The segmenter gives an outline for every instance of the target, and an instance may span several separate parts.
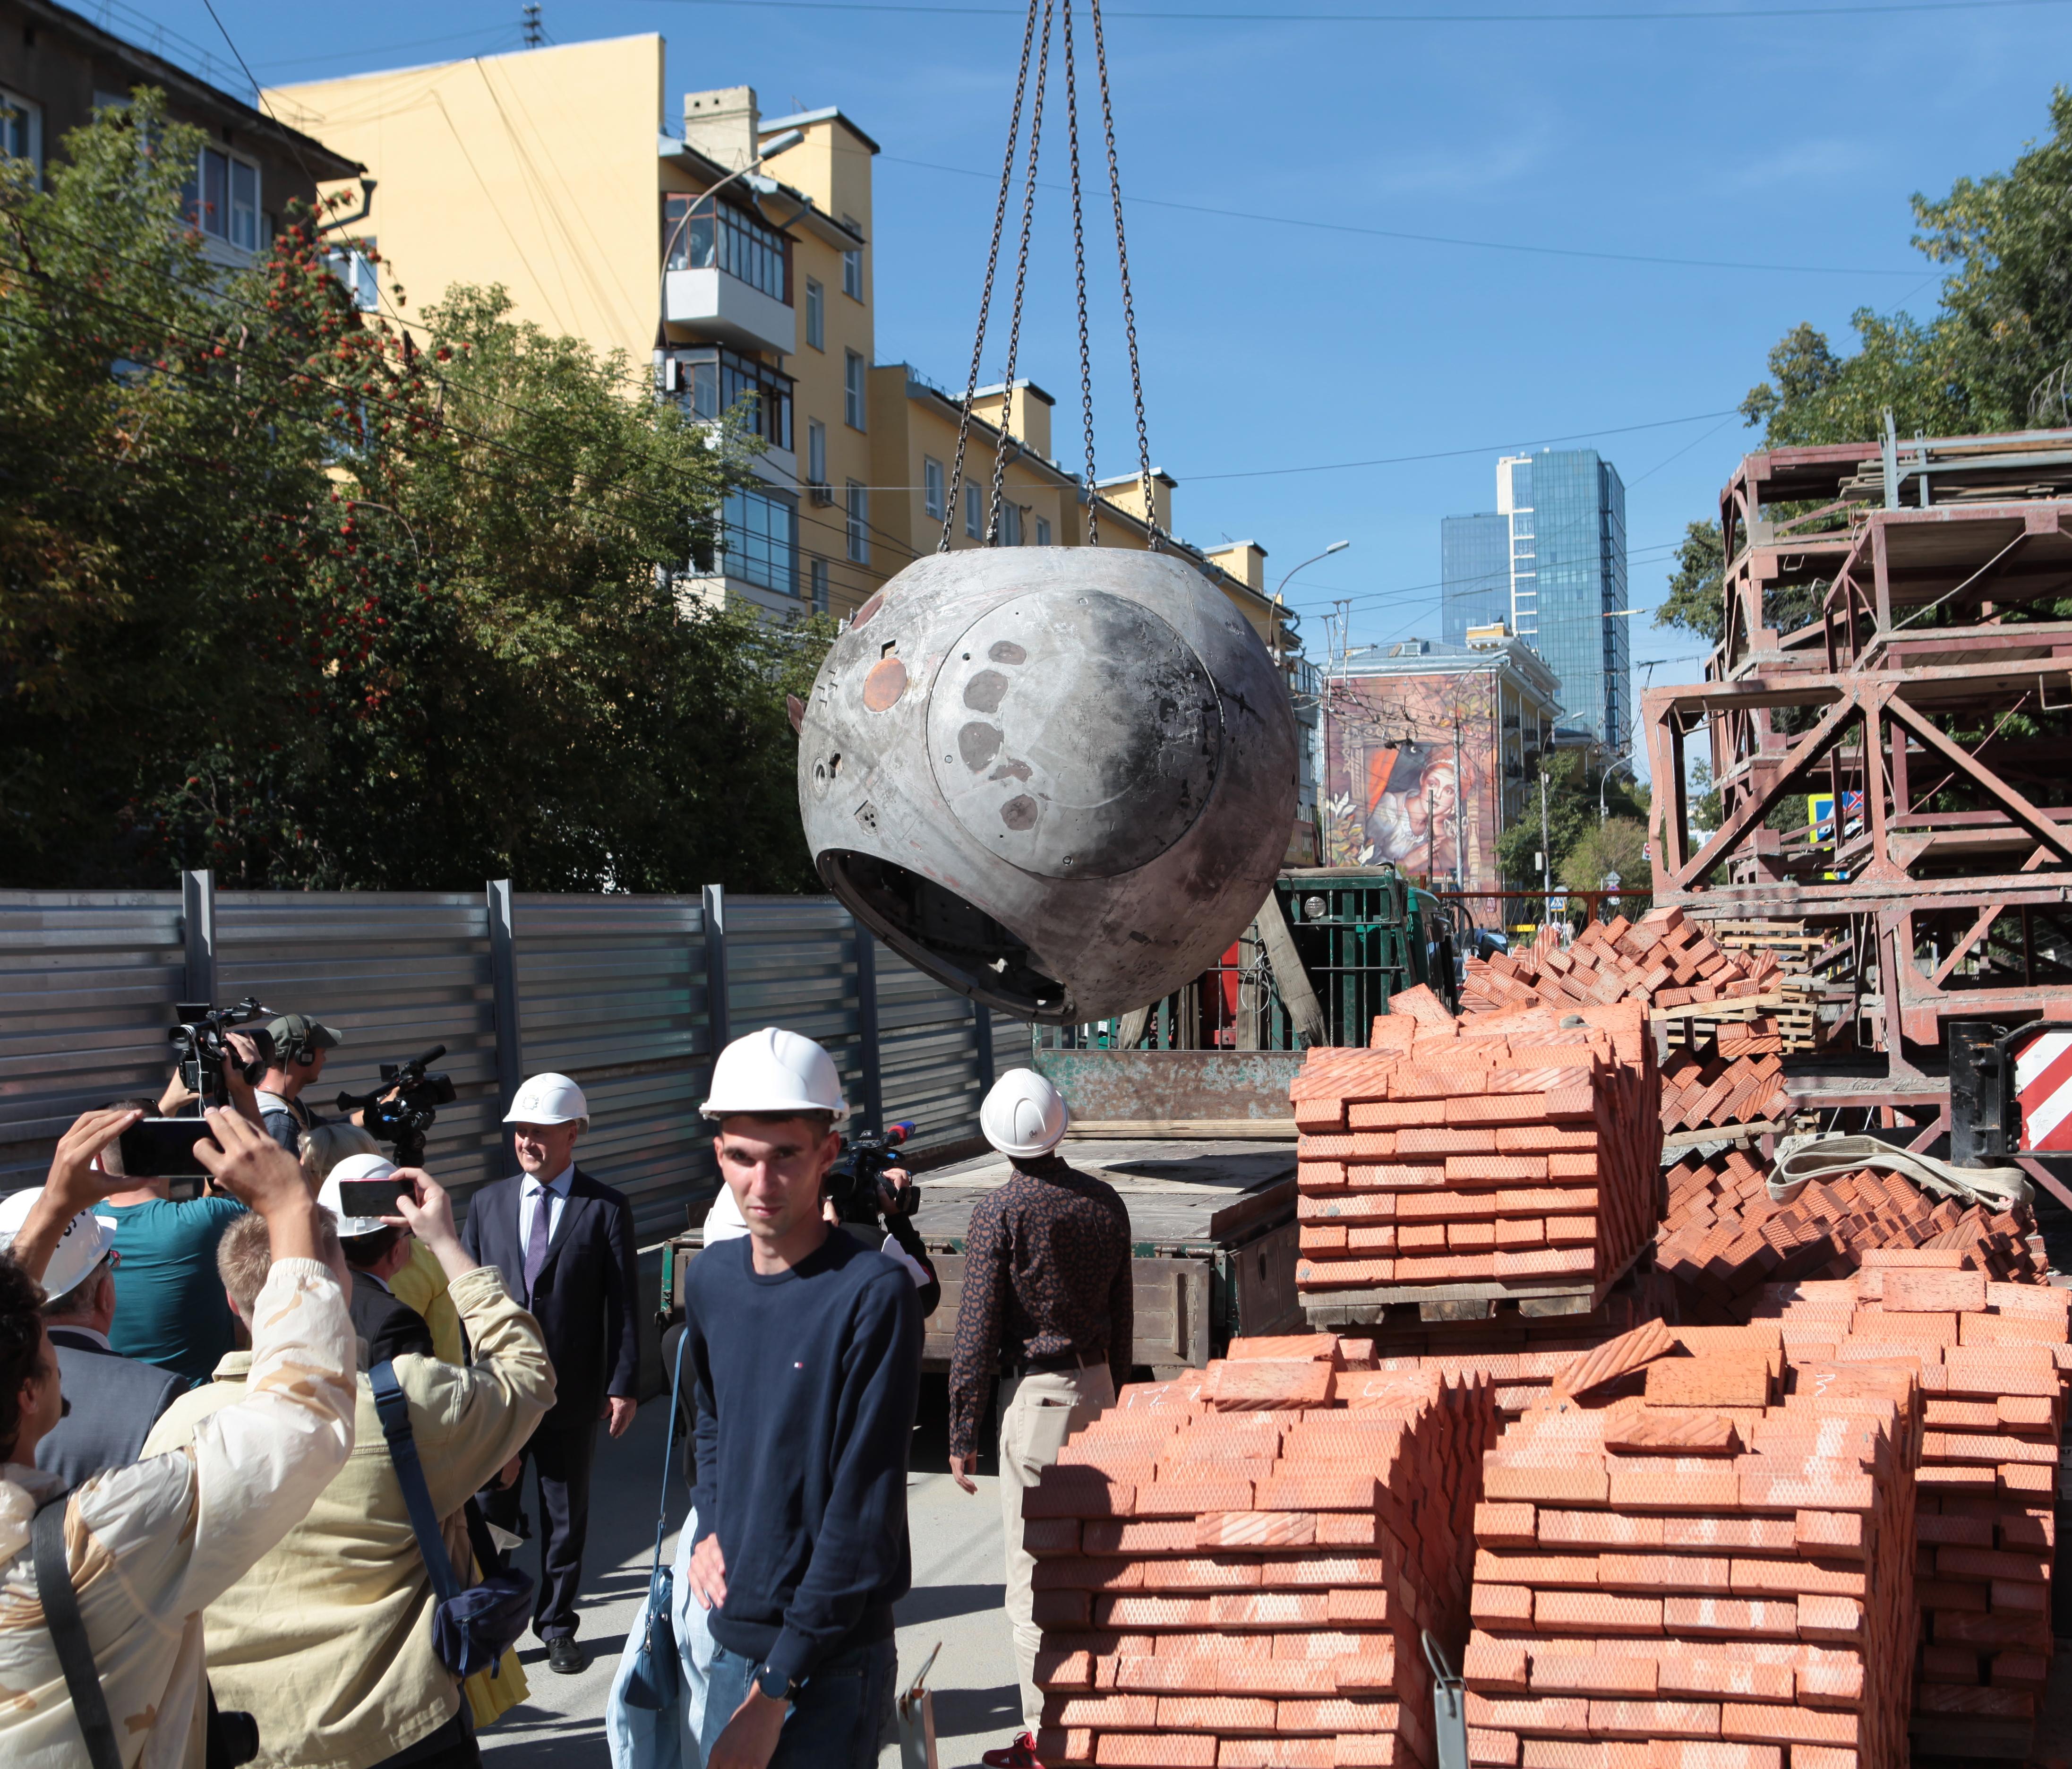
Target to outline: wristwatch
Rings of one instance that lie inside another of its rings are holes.
[[[769,1699],[789,1704],[796,1701],[799,1689],[798,1683],[783,1677],[766,1664],[754,1672],[752,1680],[758,1689]]]

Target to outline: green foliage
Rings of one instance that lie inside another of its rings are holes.
[[[1581,751],[1556,752],[1547,760],[1547,834],[1551,878],[1565,882],[1564,866],[1587,837],[1594,837],[1598,827],[1601,775],[1587,768]],[[1534,782],[1519,819],[1500,837],[1498,849],[1501,874],[1514,888],[1537,889],[1541,878],[1535,858],[1543,846],[1538,785]],[[1603,804],[1608,818],[1646,823],[1650,798],[1646,790],[1621,771],[1603,787]],[[1627,878],[1642,880],[1647,875],[1644,864]]]
[[[1564,855],[1558,874],[1560,882],[1571,891],[1592,891],[1601,888],[1608,874],[1618,874],[1625,895],[1646,894],[1650,887],[1651,872],[1645,851],[1647,838],[1645,824],[1630,817],[1618,817],[1585,826]]]
[[[1716,645],[1724,631],[1724,554],[1721,533],[1716,520],[1690,523],[1675,554],[1676,568],[1670,579],[1667,593],[1655,611],[1653,625],[1679,627],[1698,635]]]
[[[1769,356],[1770,379],[1751,391],[1741,409],[1771,446],[1873,440],[1882,432],[1882,409],[1891,407],[1901,436],[1962,434],[2069,422],[2066,369],[2072,362],[2072,93],[2059,87],[2050,101],[2051,137],[2029,146],[2008,171],[1957,181],[1941,201],[1914,195],[1915,247],[1950,271],[1942,284],[1939,311],[1928,322],[1861,309],[1852,318],[1859,348],[1838,357],[1823,334],[1803,323],[1781,339]]]
[[[742,613],[682,606],[664,562],[708,549],[718,496],[743,471],[741,452],[628,389],[629,364],[512,321],[502,291],[454,289],[414,336],[356,313],[328,267],[315,216],[294,216],[268,257],[240,273],[212,267],[181,214],[181,186],[200,142],[151,95],[74,134],[39,191],[17,164],[0,173],[0,825],[8,832],[0,881],[12,884],[166,883],[177,866],[212,866],[226,885],[463,889],[503,874],[532,890],[795,889],[812,881],[794,808],[795,747],[783,701],[808,681],[829,635],[824,627],[772,630]]]

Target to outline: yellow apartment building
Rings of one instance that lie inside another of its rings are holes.
[[[409,319],[455,283],[503,284],[520,317],[627,359],[630,386],[678,401],[700,419],[738,413],[763,442],[755,484],[727,499],[722,549],[713,560],[686,562],[684,596],[751,604],[771,619],[847,613],[941,537],[961,397],[912,366],[875,360],[872,175],[878,143],[835,107],[766,118],[746,85],[688,93],[672,115],[664,89],[664,39],[645,34],[275,88],[265,97],[278,115],[366,168],[364,236],[407,292]],[[1000,540],[1008,545],[1083,545],[1097,497],[1099,544],[1141,549],[1149,544],[1141,486],[1135,471],[1088,486],[1053,455],[1050,394],[1025,380],[983,390],[975,404],[950,545],[980,545],[1003,421],[1008,434]],[[1266,590],[1264,549],[1248,541],[1204,550],[1171,537],[1174,479],[1153,473],[1152,516],[1172,547],[1221,587],[1288,669],[1299,710],[1314,722],[1314,681],[1285,607]]]

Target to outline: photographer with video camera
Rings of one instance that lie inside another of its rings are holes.
[[[128,1109],[88,1113],[61,1138],[43,1192],[0,1262],[0,1757],[12,1769],[76,1769],[79,1764],[199,1762],[208,1715],[201,1613],[290,1531],[345,1464],[354,1441],[354,1341],[339,1271],[325,1262],[321,1216],[293,1160],[240,1115],[212,1108],[195,1150],[217,1186],[257,1214],[272,1263],[252,1306],[249,1380],[240,1400],[204,1422],[187,1448],[106,1471],[59,1500],[60,1479],[33,1466],[39,1442],[64,1412],[61,1378],[41,1316],[41,1278],[74,1219],[101,1203],[109,1184],[92,1159],[142,1115]]]
[[[491,1609],[493,1627],[471,1633],[473,1650],[492,1664],[523,1628],[531,1594],[526,1582],[502,1571],[470,1506],[470,1495],[522,1446],[554,1398],[555,1377],[540,1328],[494,1268],[478,1265],[461,1245],[446,1192],[426,1172],[392,1169],[344,1179],[351,1159],[326,1179],[347,1244],[369,1224],[429,1247],[446,1272],[474,1352],[466,1368],[419,1354],[376,1359],[357,1377],[356,1451],[298,1524],[208,1607],[204,1616],[210,1675],[220,1701],[253,1715],[262,1741],[261,1769],[318,1764],[346,1769],[407,1763],[413,1769],[467,1769],[480,1758],[461,1685],[453,1601],[443,1598],[427,1555],[457,1570],[449,1586],[467,1586],[471,1536],[484,1538],[476,1557],[498,1576],[489,1587],[470,1586],[463,1603]],[[249,1392],[251,1359],[241,1352],[224,1358],[209,1386],[181,1398],[153,1434],[146,1449],[165,1451],[196,1440]],[[248,1221],[226,1236],[219,1257],[222,1282],[240,1317],[249,1319],[269,1265],[265,1240]],[[413,1516],[413,1496],[396,1459],[405,1428],[414,1453],[426,1516]]]
[[[321,1078],[329,1051],[343,1043],[343,1034],[302,1014],[275,1016],[265,1027],[271,1052],[269,1063],[257,1085],[257,1101],[265,1130],[290,1154],[298,1154],[302,1134],[327,1121],[302,1101],[301,1094]]]

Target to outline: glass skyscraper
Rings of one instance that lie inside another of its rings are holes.
[[[1442,639],[1449,644],[1463,644],[1468,628],[1510,619],[1511,605],[1509,533],[1506,517],[1494,512],[1441,519]]]
[[[1467,625],[1508,616],[1511,632],[1531,644],[1560,679],[1561,731],[1593,737],[1613,753],[1626,752],[1631,742],[1630,671],[1624,485],[1614,467],[1591,450],[1545,450],[1505,458],[1498,463],[1498,512],[1442,520],[1443,636],[1460,643]],[[1505,573],[1504,596],[1490,596],[1484,587],[1498,570]]]

